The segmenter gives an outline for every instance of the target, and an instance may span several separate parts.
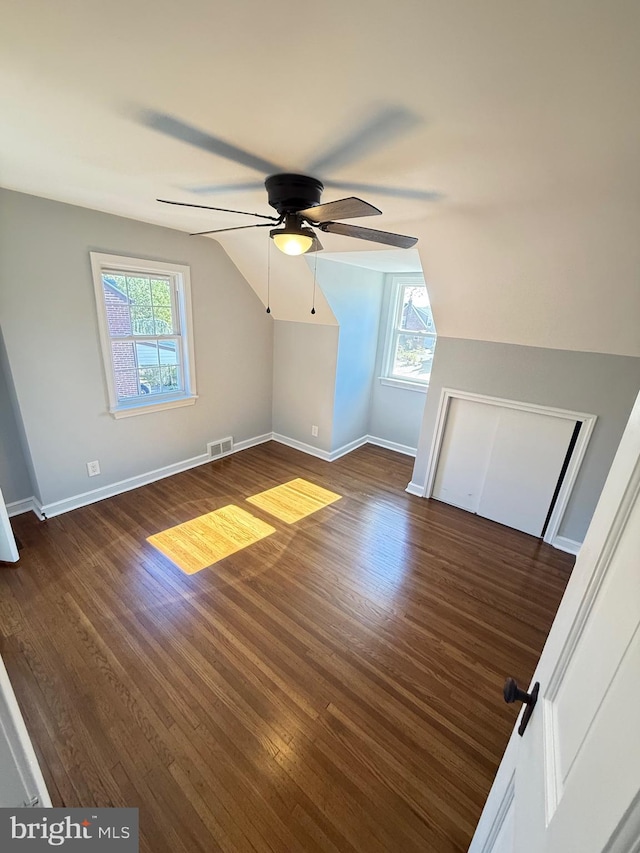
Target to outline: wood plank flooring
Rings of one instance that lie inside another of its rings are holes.
[[[368,445],[330,465],[273,442],[42,523],[29,513],[12,521],[24,547],[18,567],[0,569],[0,646],[55,805],[139,806],[142,850],[151,853],[328,851],[374,853],[466,850],[518,711],[500,697],[507,674],[527,685],[569,576],[574,559],[520,533],[441,504],[406,495],[413,460]],[[276,533],[192,576],[186,575],[146,542],[147,536],[233,503],[276,528]],[[245,499],[297,476],[342,495],[342,499],[294,524],[282,523]]]

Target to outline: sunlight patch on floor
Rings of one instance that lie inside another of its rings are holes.
[[[234,505],[229,505],[148,537],[147,541],[167,557],[186,574],[193,574],[253,544],[275,532],[275,528],[258,519],[248,512]]]
[[[303,479],[295,479],[289,482],[247,498],[247,501],[288,524],[293,523],[341,499],[341,495],[325,489]]]

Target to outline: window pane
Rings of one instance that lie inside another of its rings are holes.
[[[103,287],[103,295],[105,304],[109,334],[111,337],[127,336],[131,334],[131,322],[129,310],[129,301],[124,290],[124,276],[103,275],[102,279]]]
[[[137,358],[139,367],[157,367],[159,363],[158,356],[158,347],[156,341],[136,341],[135,345]]]
[[[151,300],[150,281],[148,277],[138,276],[127,276],[127,288],[129,298],[132,304],[139,305],[151,305]]]
[[[425,336],[421,335],[398,334],[392,370],[392,376],[409,380],[425,382],[429,380],[436,339],[434,335]]]
[[[159,350],[159,360],[161,365],[178,365],[178,354],[177,341],[172,341],[164,340],[158,342]]]
[[[110,410],[119,418],[119,409],[135,413],[154,410],[148,403],[161,404],[164,398],[181,400],[186,394],[186,388],[195,395],[195,384],[189,355],[191,348],[185,349],[185,335],[191,333],[191,312],[182,310],[190,307],[188,267],[167,268],[160,262],[91,253],[92,266],[94,270],[101,340],[109,350],[106,363]]]
[[[131,305],[132,333],[135,335],[155,335],[155,326],[153,314],[153,310],[151,306],[137,306]]]
[[[139,388],[137,370],[127,370],[119,371],[115,370],[114,373],[116,393],[118,400],[125,400],[130,398],[139,396],[141,392]]]
[[[127,290],[126,285],[126,276],[114,273],[104,273],[103,276],[103,281],[107,280],[110,283],[123,293],[126,297]]]
[[[424,331],[435,332],[435,328],[428,297],[426,286],[407,286],[402,289],[402,305],[400,317],[400,328],[412,331]]]
[[[150,280],[152,299],[153,305],[171,305],[171,289],[169,280],[153,279]]]
[[[162,391],[166,393],[173,392],[181,390],[181,384],[179,380],[179,371],[177,366],[163,366],[161,369],[161,373]]]
[[[132,342],[114,342],[111,343],[113,367],[115,371],[122,371],[135,369],[137,367],[135,357],[134,346]]]
[[[147,367],[139,370],[140,389],[143,394],[157,394],[162,392],[160,370],[158,367]]]
[[[153,309],[155,324],[155,334],[160,335],[169,335],[174,333],[174,329],[172,313],[172,309],[170,305],[155,305]]]

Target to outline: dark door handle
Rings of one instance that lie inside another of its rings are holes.
[[[516,701],[520,701],[526,706],[518,729],[519,736],[523,735],[533,711],[537,701],[540,686],[539,681],[535,683],[530,693],[525,692],[519,688],[514,678],[507,678],[504,686],[503,693],[505,702],[510,704]]]

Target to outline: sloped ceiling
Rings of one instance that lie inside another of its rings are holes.
[[[261,172],[163,135],[140,122],[141,110],[154,110],[187,123],[293,172],[316,164],[315,176],[345,184],[325,191],[325,201],[354,193],[383,208],[384,216],[362,224],[416,235],[439,331],[445,335],[543,346],[640,355],[640,156],[640,114],[636,97],[640,72],[640,5],[634,0],[484,0],[338,0],[313,4],[235,0],[113,0],[105,2],[26,0],[5,6],[0,37],[1,183],[7,187],[188,231],[244,224],[241,217],[160,206],[156,196],[271,214],[263,189],[222,190],[196,195],[189,188],[261,181]],[[315,317],[308,315],[312,276],[304,259],[276,258],[271,271],[272,308],[276,317],[331,323],[336,321],[320,294]],[[266,301],[267,228],[220,235],[219,240],[262,298]],[[385,140],[371,138],[325,174],[322,155],[393,109],[406,116],[405,129]],[[372,251],[374,244],[323,234],[327,252]],[[438,198],[392,197],[381,192],[349,190],[360,183],[438,194]]]

